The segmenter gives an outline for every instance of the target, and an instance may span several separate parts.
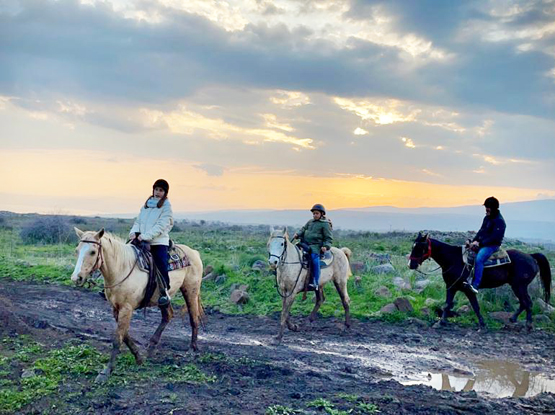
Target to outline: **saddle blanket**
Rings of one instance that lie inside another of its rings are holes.
[[[178,269],[184,268],[191,265],[188,257],[184,251],[180,248],[173,244],[168,253],[168,272]],[[130,245],[134,248],[136,257],[138,258],[138,265],[139,269],[145,272],[149,272],[149,264],[147,260],[139,249],[134,245]]]
[[[511,259],[505,249],[500,248],[490,256],[485,263],[484,267],[489,268],[507,264],[511,263]],[[462,247],[463,253],[463,259],[464,263],[470,266],[473,266],[475,261],[476,255],[475,251],[467,250],[464,246]]]
[[[324,269],[330,267],[332,264],[334,260],[334,256],[331,251],[326,251],[325,253],[320,255],[320,269]],[[309,254],[308,254],[303,251],[303,256],[302,267],[306,269],[308,268]]]

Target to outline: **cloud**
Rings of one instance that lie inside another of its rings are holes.
[[[205,163],[198,165],[194,165],[194,167],[203,171],[208,175],[211,176],[222,176],[224,172],[224,168],[221,166]]]

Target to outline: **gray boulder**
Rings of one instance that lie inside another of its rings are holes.
[[[407,298],[401,297],[399,297],[394,300],[394,303],[398,310],[405,313],[414,311],[414,310],[410,302]]]
[[[398,311],[398,309],[396,305],[392,303],[391,303],[384,306],[380,309],[380,313],[383,314],[390,314],[396,311]]]
[[[249,301],[249,297],[248,292],[237,289],[231,293],[230,297],[230,301],[235,304],[240,305],[245,304]]]
[[[354,261],[350,263],[351,269],[353,273],[362,273],[367,270],[366,269],[365,263],[360,261]]]
[[[221,274],[216,277],[214,281],[217,284],[223,284],[225,283],[227,279],[227,275],[225,274]]]
[[[384,274],[395,273],[395,268],[389,263],[385,264],[379,265],[378,266],[372,267],[372,272],[376,273],[377,274]]]
[[[251,268],[254,270],[261,271],[266,270],[267,266],[266,262],[265,262],[261,260],[256,260],[253,264]]]
[[[403,278],[399,277],[395,277],[393,280],[393,284],[400,289],[405,290],[411,290],[412,287],[411,286],[410,282],[404,280]]]
[[[388,298],[392,296],[392,294],[390,290],[386,287],[385,286],[381,286],[375,290],[374,293],[377,297]]]
[[[549,316],[543,314],[539,314],[539,315],[534,316],[534,322],[539,323],[550,324],[551,322],[551,320]]]
[[[491,318],[497,321],[501,322],[505,324],[509,324],[510,322],[509,320],[512,315],[512,312],[498,311],[496,312],[490,312],[489,315]]]
[[[540,298],[536,299],[536,302],[543,313],[550,314],[551,314],[555,311],[555,307],[554,307],[549,304],[548,304]]]
[[[456,311],[460,314],[466,314],[470,312],[471,311],[471,307],[467,305],[463,305]]]
[[[427,286],[431,284],[431,281],[429,280],[423,280],[415,282],[414,287],[414,291],[418,293],[421,293]]]

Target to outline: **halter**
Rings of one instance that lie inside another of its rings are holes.
[[[428,238],[427,240],[428,244],[428,248],[427,252],[422,255],[421,257],[416,257],[410,256],[409,259],[412,260],[418,261],[419,265],[420,265],[426,260],[430,258],[432,253],[431,241],[432,240]]]

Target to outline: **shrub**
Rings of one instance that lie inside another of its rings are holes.
[[[85,224],[87,223],[86,219],[82,218],[83,217],[79,217],[75,216],[77,217],[72,217],[69,221],[73,224]]]
[[[66,219],[60,216],[45,216],[39,218],[25,226],[21,229],[20,236],[24,244],[36,244],[34,243],[50,244],[74,242],[76,238],[72,228]]]

